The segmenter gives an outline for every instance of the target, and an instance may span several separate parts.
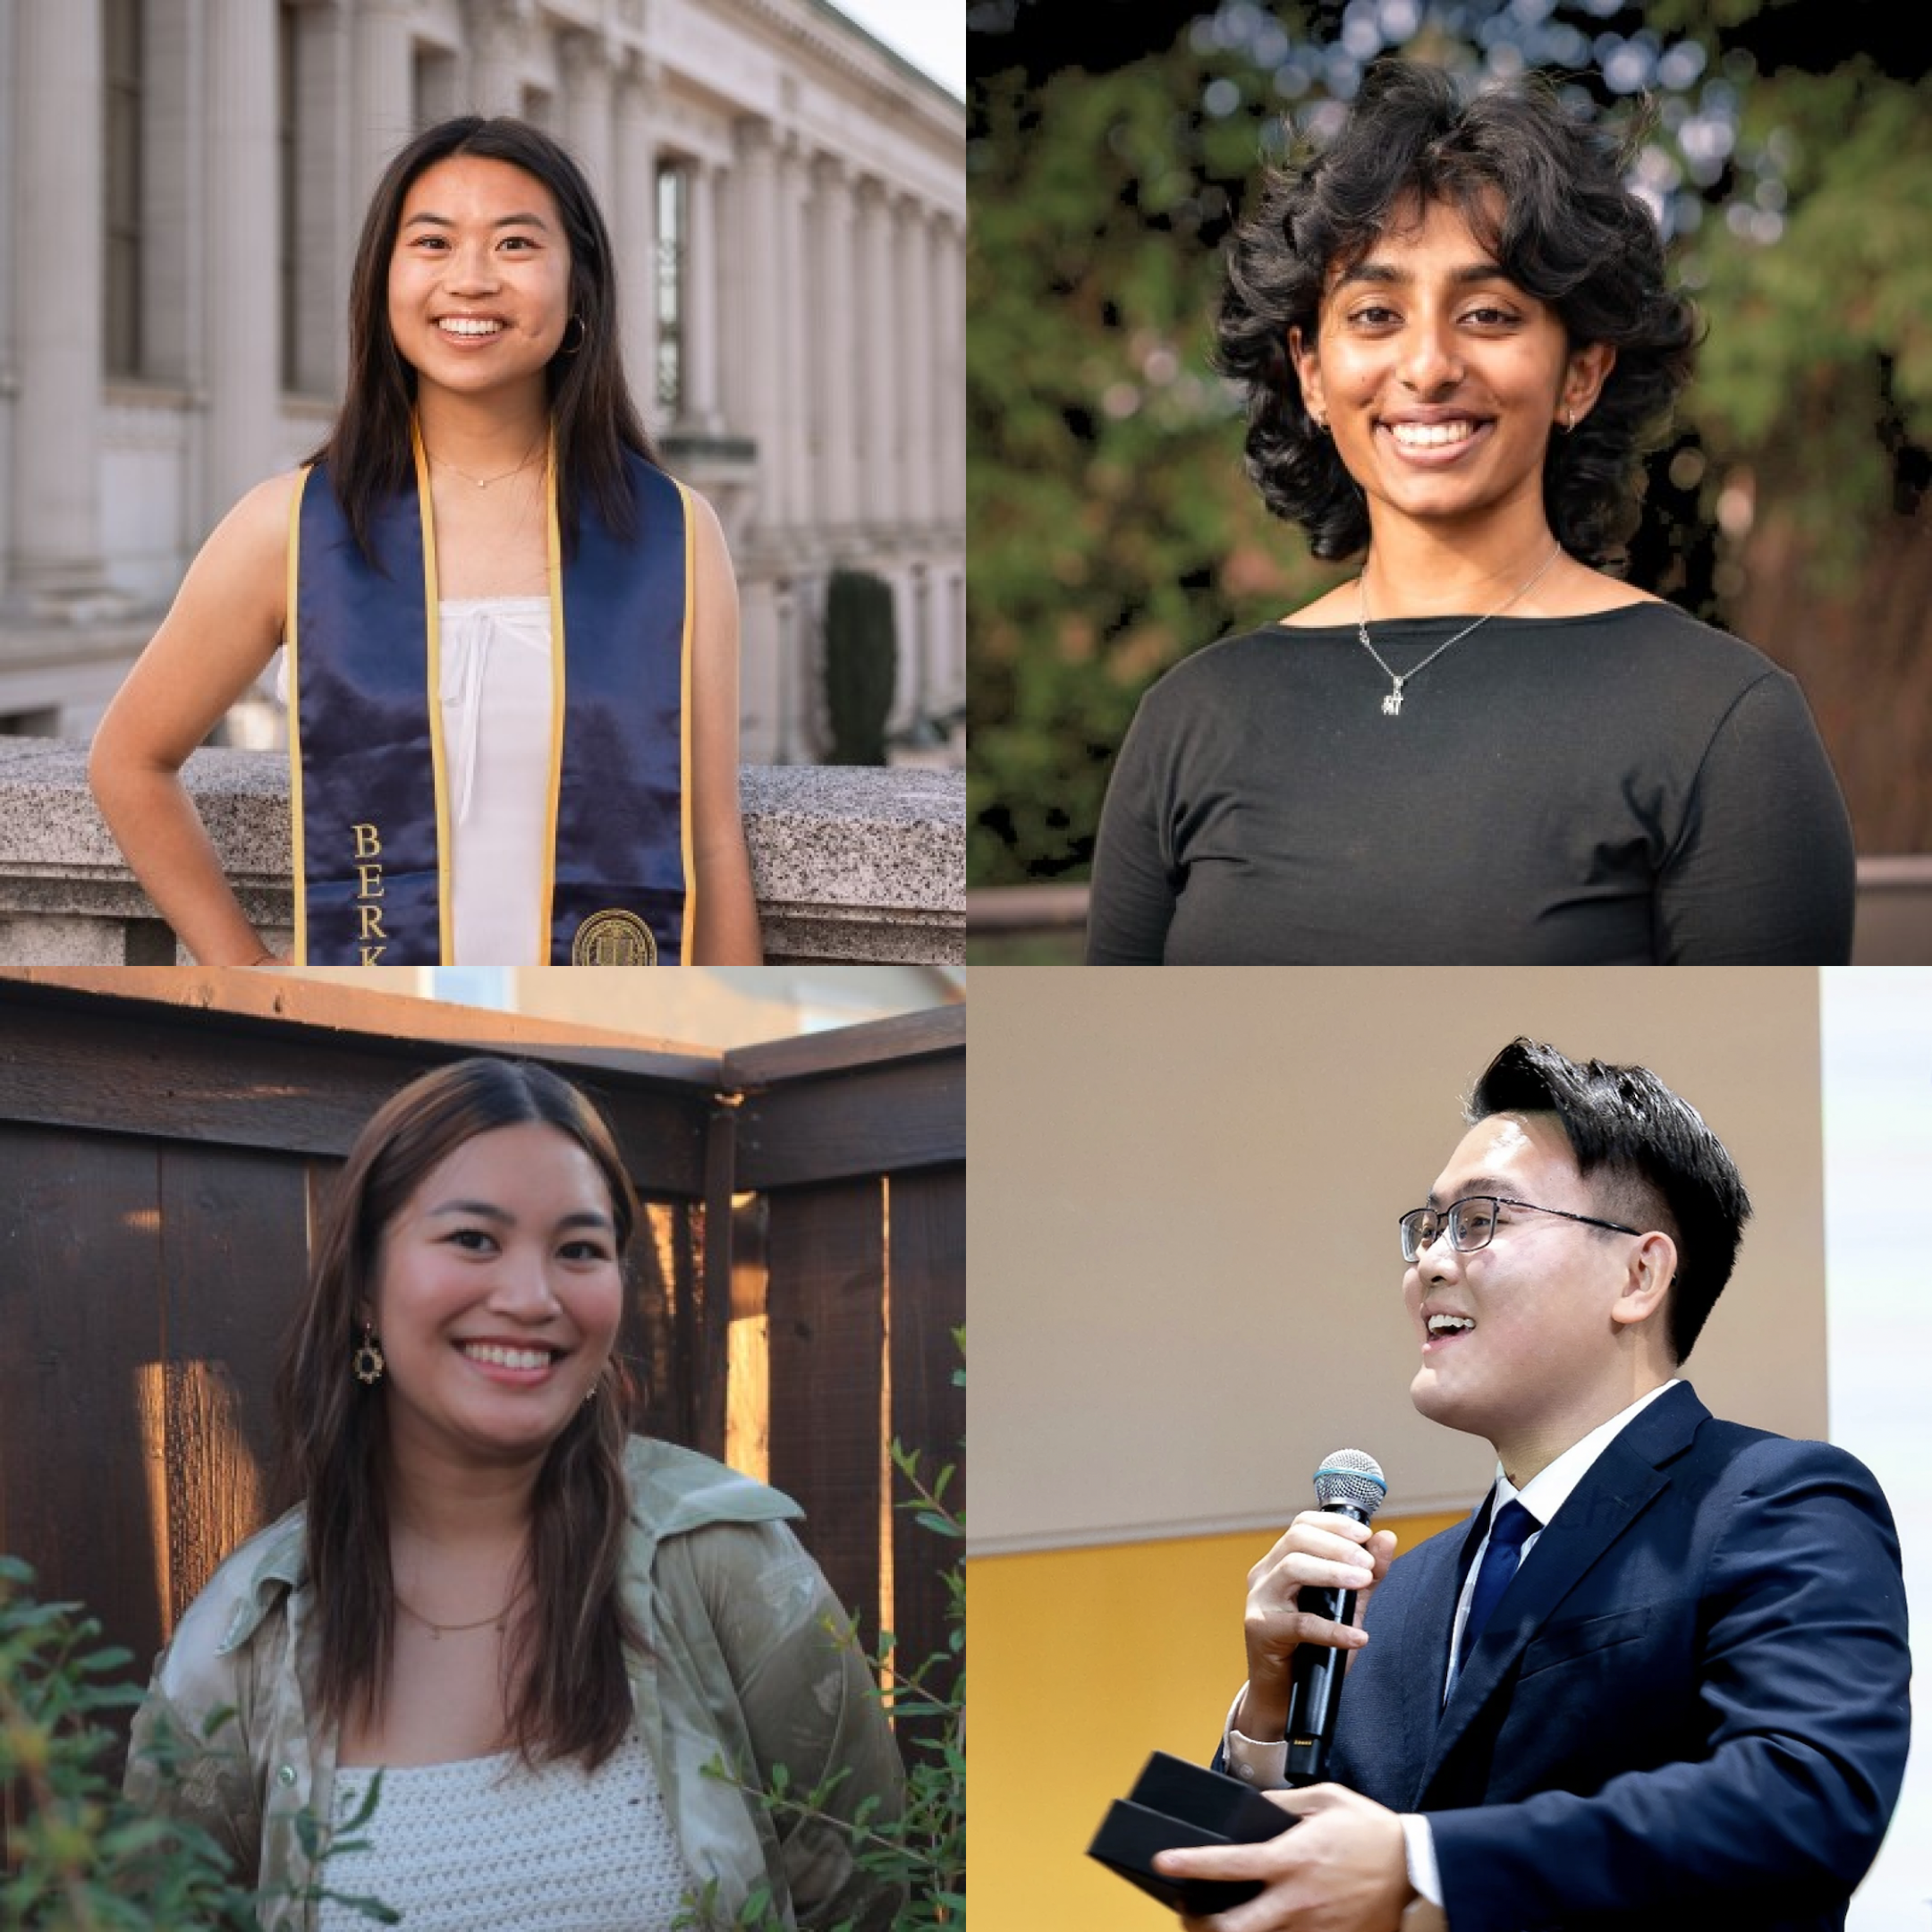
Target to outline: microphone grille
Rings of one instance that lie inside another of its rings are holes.
[[[1343,1449],[1327,1455],[1315,1472],[1314,1486],[1318,1505],[1324,1507],[1338,1502],[1350,1503],[1371,1514],[1385,1498],[1386,1486],[1382,1469],[1373,1457],[1356,1449]]]

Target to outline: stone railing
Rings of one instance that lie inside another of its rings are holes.
[[[948,964],[964,961],[964,775],[915,767],[745,767],[740,789],[767,961]],[[87,746],[69,740],[0,738],[0,965],[186,964],[174,935],[134,879],[98,814],[85,778]],[[272,945],[292,941],[292,885],[286,754],[206,748],[191,757],[182,775],[244,911]]]
[[[967,894],[971,962],[977,964],[1076,964],[1083,957],[1089,891],[1084,882],[1028,886],[977,888]],[[1857,861],[1854,937],[1851,962],[1854,966],[1932,963],[1932,854],[1862,856]]]

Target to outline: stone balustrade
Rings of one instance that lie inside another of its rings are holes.
[[[962,772],[909,767],[744,767],[740,792],[767,961],[957,964],[965,959],[965,789]],[[86,780],[86,744],[63,739],[0,739],[0,965],[169,965],[190,962],[131,873],[98,814]],[[182,775],[244,911],[272,945],[292,942],[292,883],[287,758],[282,752],[205,748],[190,758]]]
[[[968,894],[970,963],[988,965],[1077,964],[1083,956],[1089,888],[1083,882],[1039,886],[978,888]],[[1854,937],[1851,962],[1854,966],[1932,963],[1932,854],[1862,855],[1857,861]]]

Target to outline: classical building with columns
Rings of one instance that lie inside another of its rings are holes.
[[[835,567],[869,569],[894,585],[900,656],[893,735],[937,762],[964,707],[964,106],[823,0],[8,0],[0,21],[0,731],[87,735],[214,524],[253,482],[306,456],[330,424],[344,368],[347,277],[367,198],[386,160],[419,128],[458,112],[521,114],[564,140],[590,176],[618,246],[628,374],[668,467],[717,507],[736,561],[743,617],[743,755],[750,763],[815,762],[827,743],[821,683],[825,583]],[[267,701],[235,714],[231,741],[274,742],[280,724]]]

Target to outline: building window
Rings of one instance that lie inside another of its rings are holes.
[[[109,374],[136,376],[142,369],[141,311],[142,97],[142,0],[106,0],[104,16],[106,174],[105,361]]]
[[[414,51],[412,72],[412,128],[417,133],[454,116],[460,112],[458,102],[459,78],[455,54],[444,48],[419,45]]]
[[[680,161],[669,160],[659,163],[657,176],[657,252],[654,292],[657,354],[655,396],[657,410],[667,420],[681,417],[686,399],[685,319],[688,311],[689,184],[687,165]]]

